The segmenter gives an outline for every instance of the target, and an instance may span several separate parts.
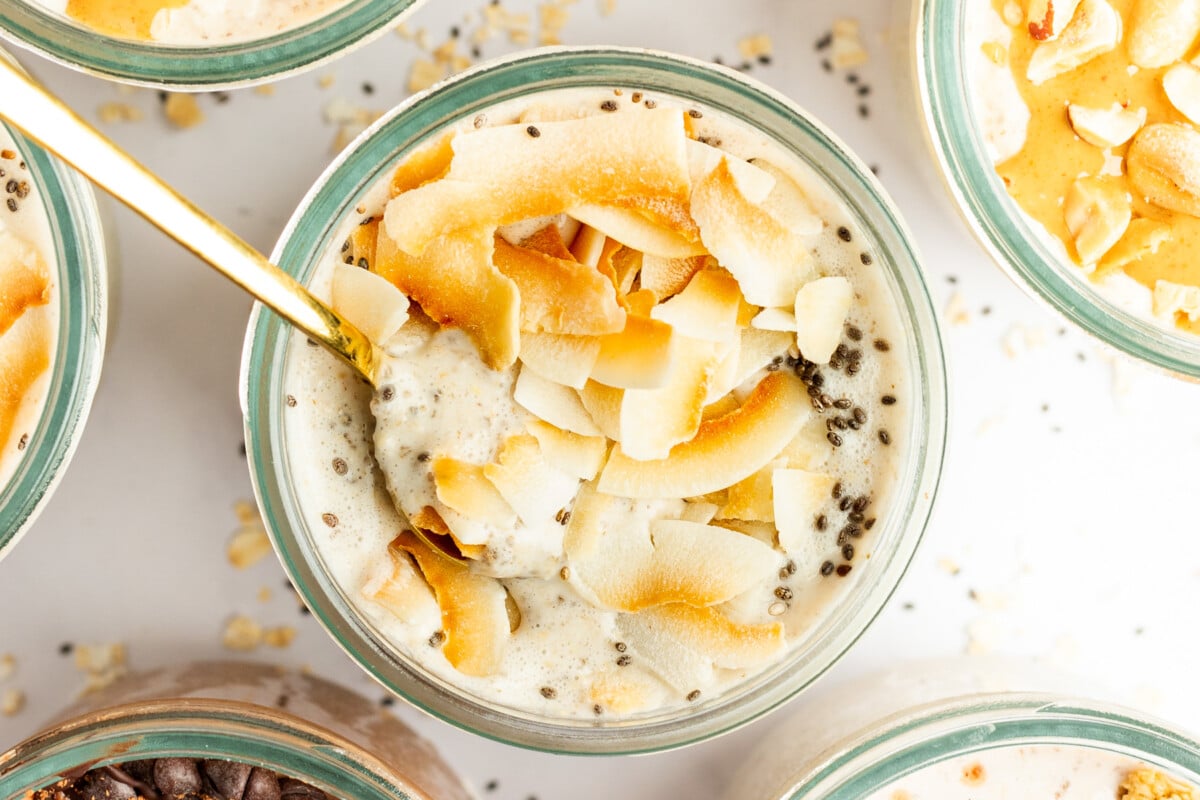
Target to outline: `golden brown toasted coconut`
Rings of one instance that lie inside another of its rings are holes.
[[[731,394],[727,394],[715,401],[704,407],[702,414],[702,420],[707,420],[722,416],[736,410],[740,404],[735,396]]]
[[[556,259],[574,261],[575,259],[567,245],[563,240],[561,228],[555,224],[550,224],[543,227],[531,235],[521,240],[519,244],[521,248],[535,251]]]
[[[748,303],[743,296],[739,305],[739,311],[737,321],[737,325],[744,328],[749,325],[753,318],[762,310],[761,307]]]
[[[519,350],[520,297],[516,284],[492,264],[494,237],[491,229],[458,231],[437,241],[420,256],[413,256],[399,250],[382,227],[377,242],[376,260],[373,269],[418,303],[425,314],[441,325],[461,327],[479,349],[483,361],[492,369],[503,369],[513,365]]]
[[[806,284],[798,290],[794,303],[794,313],[796,324],[796,342],[803,356],[814,363],[824,364],[828,362],[840,341],[845,322],[854,298],[854,290],[849,281],[840,275],[818,278]]]
[[[737,376],[737,370],[740,357],[740,336],[735,335],[732,339],[724,342],[714,342],[716,361],[711,377],[708,383],[708,389],[704,400],[706,408],[731,392],[738,385]]]
[[[570,245],[570,251],[573,257],[581,263],[595,267],[600,263],[608,238],[604,233],[583,223]]]
[[[772,191],[776,183],[774,176],[755,165],[737,158],[716,147],[697,141],[688,141],[687,147],[692,185],[698,185],[724,160],[743,194],[751,203],[762,204]]]
[[[492,674],[499,668],[511,633],[506,591],[498,580],[473,573],[468,567],[450,560],[436,553],[413,533],[405,531],[394,540],[389,547],[410,554],[433,591],[440,609],[445,640],[442,651],[448,662],[463,674],[481,676]]]
[[[627,389],[622,400],[620,418],[621,450],[629,458],[640,460],[664,459],[675,445],[692,439],[701,424],[702,411],[717,360],[714,343],[686,337],[676,337],[673,356],[663,386],[653,389]]]
[[[747,477],[770,462],[799,430],[813,411],[803,384],[790,374],[775,372],[763,379],[740,407],[727,415],[702,422],[696,435],[691,441],[677,445],[667,458],[654,461],[637,461],[624,454],[620,445],[614,449],[599,481],[600,492],[628,497],[694,497],[725,488]]]
[[[774,522],[775,518],[773,501],[772,480],[775,470],[787,465],[781,459],[777,459],[747,478],[729,487],[728,501],[717,511],[717,516],[722,519],[733,519],[747,521]]]
[[[810,548],[812,537],[812,522],[829,500],[836,478],[827,474],[795,469],[776,469],[772,476],[773,500],[779,543],[783,551],[791,553],[801,553]]]
[[[814,235],[820,233],[825,223],[813,208],[811,202],[801,186],[787,172],[763,159],[759,158],[754,160],[753,165],[775,179],[775,186],[761,203],[764,209],[784,225],[799,235]]]
[[[409,517],[410,522],[416,530],[419,537],[429,546],[444,553],[452,558],[464,557],[469,559],[478,560],[482,558],[486,548],[477,543],[469,544],[461,541],[437,510],[430,506],[426,506]]]
[[[1144,766],[1130,771],[1120,785],[1120,800],[1193,800],[1198,794],[1194,788],[1158,770]]]
[[[411,556],[403,551],[389,548],[386,558],[374,564],[361,590],[363,596],[381,605],[398,618],[411,621],[425,614],[431,608],[436,609],[436,600],[428,583],[424,580]]]
[[[438,140],[415,151],[406,157],[397,167],[393,173],[390,185],[390,196],[395,197],[399,195],[445,176],[449,170],[453,154],[453,140],[456,134],[452,132],[441,136]]]
[[[600,351],[591,375],[592,380],[612,387],[648,389],[665,385],[673,356],[675,335],[670,325],[643,317],[627,315],[624,328],[621,332],[600,337]]]
[[[705,689],[715,681],[714,665],[712,659],[683,645],[676,637],[672,637],[650,618],[639,614],[617,614],[616,625],[618,634],[640,666],[647,669],[677,691],[682,698],[699,689]]]
[[[604,436],[584,436],[560,429],[541,420],[529,420],[526,425],[527,429],[537,440],[544,458],[550,465],[563,472],[586,481],[594,480],[607,457],[608,443]]]
[[[700,228],[703,244],[737,280],[747,301],[760,306],[784,306],[793,303],[798,289],[813,272],[812,257],[804,241],[760,207],[749,201],[741,191],[729,169],[727,161],[722,161],[692,192],[691,211]]]
[[[733,341],[738,335],[736,321],[740,304],[741,294],[738,282],[724,272],[704,270],[695,274],[685,289],[677,295],[657,306],[651,314],[652,318],[668,323],[680,334],[693,338],[717,342]]]
[[[705,249],[698,239],[690,239],[661,220],[649,217],[642,211],[632,208],[586,203],[572,208],[568,213],[586,225],[602,231],[608,236],[635,250],[667,258],[685,258],[705,254]],[[670,222],[676,227],[687,230],[677,222]]]
[[[615,280],[615,286],[619,295],[627,295],[632,289],[633,284],[641,269],[643,254],[639,251],[623,246],[613,252],[610,261],[612,272],[609,277]]]
[[[388,204],[384,225],[402,250],[419,255],[438,238],[456,229],[505,225],[525,219],[562,213],[585,203],[608,204],[629,197],[651,197],[686,204],[690,187],[681,113],[663,109],[643,113],[613,114],[568,121],[498,126],[457,135],[453,142],[454,156],[447,177],[402,194]]]
[[[524,366],[545,379],[580,390],[586,383],[599,354],[600,344],[598,338],[549,333],[522,332],[520,344],[520,359]]]
[[[601,674],[594,679],[588,693],[589,702],[600,708],[603,713],[612,714],[630,714],[647,709],[656,704],[655,698],[662,694],[661,684],[652,676],[635,670],[620,669]]]
[[[29,308],[0,338],[0,445],[4,445],[15,432],[14,427],[24,399],[35,382],[50,367],[53,344],[53,330],[47,306]]]
[[[711,521],[712,525],[732,530],[761,542],[770,547],[774,548],[777,543],[777,532],[774,523],[747,520],[729,519],[715,519]]]
[[[653,292],[645,289],[640,289],[624,296],[621,300],[622,304],[626,309],[627,313],[642,317],[649,318],[657,302],[657,298]]]
[[[503,528],[510,528],[516,524],[517,515],[486,477],[482,466],[471,464],[447,457],[437,457],[432,462],[432,471],[438,500],[452,510],[469,518]]]
[[[671,602],[705,606],[723,602],[768,579],[779,567],[779,556],[761,543],[722,528],[680,520],[655,520],[648,531],[631,526],[606,524],[605,514],[611,507],[631,504],[627,499],[580,494],[585,500],[580,513],[573,514],[564,537],[564,549],[575,580],[584,585],[602,606],[623,611],[635,611]]]
[[[597,270],[572,260],[558,259],[533,250],[513,246],[500,237],[495,237],[494,258],[496,268],[515,283],[519,290],[521,326],[522,330],[581,335],[594,335],[619,332],[624,327],[625,314],[609,281]]]
[[[0,333],[6,332],[28,308],[46,304],[50,301],[51,289],[51,280],[49,272],[40,255],[34,247],[22,239],[5,230],[0,230],[0,288]]]
[[[385,343],[401,329],[408,319],[410,301],[397,287],[381,275],[359,267],[340,263],[334,265],[331,283],[331,304],[336,312],[355,326],[372,342]]]
[[[594,424],[608,438],[618,442],[621,438],[620,425],[620,411],[623,399],[624,390],[599,383],[590,379],[579,392],[580,399]]]
[[[547,380],[528,368],[522,368],[514,387],[514,400],[536,417],[565,430],[587,436],[600,435],[601,430],[595,423],[577,393],[563,385]]]
[[[716,264],[710,256],[697,256],[682,258],[666,258],[649,254],[644,254],[640,278],[641,287],[653,292],[660,301],[676,294],[684,289],[695,274],[710,264]]]
[[[779,331],[793,333],[797,330],[797,321],[793,310],[780,308],[765,308],[751,320],[750,326],[762,330]]]
[[[674,642],[709,659],[719,667],[735,669],[752,667],[762,663],[777,655],[786,645],[782,624],[743,625],[734,623],[715,608],[700,608],[683,604],[670,604],[646,609],[635,617],[662,639]]]
[[[786,460],[788,467],[806,470],[816,470],[824,464],[832,453],[832,447],[827,438],[825,425],[814,419],[804,426],[780,453],[780,458]]]
[[[743,328],[741,332],[741,344],[734,385],[739,385],[748,379],[761,369],[765,367],[775,358],[785,356],[789,348],[795,341],[795,335],[784,332],[762,330],[751,328]]]
[[[701,524],[707,524],[713,520],[719,508],[716,504],[699,500],[685,502],[684,511],[680,514],[680,519],[689,522]]]
[[[523,521],[530,526],[554,519],[557,512],[568,504],[577,491],[578,479],[556,468],[546,461],[536,438],[523,434],[509,437],[501,446],[497,462],[484,466],[484,474]]]

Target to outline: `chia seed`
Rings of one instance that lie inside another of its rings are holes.
[[[849,229],[844,226],[838,227],[837,233],[838,237],[844,242],[850,242],[852,239],[852,235]]]
[[[870,266],[873,262],[873,257],[868,253],[864,252],[860,254],[860,262],[865,266]]]
[[[856,552],[852,544],[847,543],[842,547],[841,551],[843,558],[847,561],[852,561]]]
[[[845,577],[851,572],[852,568],[851,564],[840,564],[836,570],[838,577]]]
[[[332,466],[336,474],[341,475],[346,475],[348,471],[348,463],[342,458],[338,457],[333,459]]]
[[[790,601],[793,597],[793,593],[787,586],[779,586],[774,591],[774,595],[781,600],[785,601]]]
[[[531,125],[526,128],[527,134],[532,138],[540,137],[541,133],[539,129],[535,126]]]
[[[616,661],[617,666],[622,667],[628,666],[632,661],[631,657],[628,655],[621,655]]]
[[[897,400],[896,396],[890,395],[883,395],[881,399],[881,403],[886,406],[890,406],[896,404]]]
[[[821,576],[826,577],[830,576],[835,571],[835,566],[832,561],[826,560],[821,566],[819,572]]]
[[[623,653],[627,651],[627,645],[623,642],[618,642],[614,645],[617,652]]]
[[[698,699],[701,695],[700,690],[694,690],[686,696],[687,701],[693,702]]]
[[[294,407],[297,405],[297,401],[295,397],[291,395],[287,395],[285,402],[288,407]]]
[[[834,484],[832,488],[831,494],[833,499],[837,499],[841,498],[843,488],[842,483],[839,481]]]
[[[329,513],[324,513],[322,516],[322,520],[328,527],[333,528],[337,527],[339,521],[336,515]]]
[[[432,647],[438,647],[444,643],[446,639],[446,634],[442,631],[437,631],[431,635],[428,640],[428,644]]]
[[[475,117],[473,121],[473,126],[475,129],[479,129],[486,125],[487,119],[486,115],[480,114]]]
[[[871,530],[876,522],[876,518],[868,518],[864,523],[864,530]]]
[[[593,705],[593,713],[598,716],[603,713],[603,708],[598,704]]]
[[[601,103],[600,107],[602,111],[609,112],[614,112],[618,110],[618,104],[613,100],[606,100]]]
[[[884,445],[890,445],[891,439],[889,432],[885,429],[879,429],[878,435],[880,442]]]
[[[866,423],[867,419],[866,412],[860,407],[855,407],[852,412],[853,419],[860,424]]]
[[[833,404],[837,409],[842,410],[846,410],[850,409],[852,405],[852,401],[847,398],[840,398],[833,403]]]
[[[820,531],[824,531],[827,529],[828,523],[827,517],[823,514],[817,516],[814,523],[816,530]]]
[[[547,699],[552,699],[556,698],[557,694],[556,690],[553,687],[545,686],[540,688],[540,692],[543,697]]]
[[[861,362],[856,360],[847,365],[846,373],[851,376],[856,375],[861,369]]]
[[[887,340],[883,339],[876,339],[873,344],[876,350],[882,352],[886,352],[891,349],[890,344]]]
[[[691,118],[695,119],[699,119],[703,117],[702,112],[697,109],[689,109],[688,114]]]
[[[853,325],[846,325],[846,333],[848,338],[853,341],[860,341],[863,337],[863,333],[861,329]]]
[[[656,100],[650,99],[646,99],[643,104],[646,109],[652,109],[656,108],[657,104]]]
[[[7,199],[6,205],[9,211],[14,213],[18,211],[18,205],[17,200],[11,197]]]
[[[842,438],[838,434],[834,432],[829,432],[827,435],[828,442],[836,448],[841,446],[843,442]]]

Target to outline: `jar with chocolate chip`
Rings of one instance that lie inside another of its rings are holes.
[[[471,795],[434,748],[381,706],[326,680],[269,665],[227,662],[198,662],[129,676],[83,699],[42,732],[0,754],[0,798],[7,800],[118,800],[184,798],[191,800],[467,800]]]

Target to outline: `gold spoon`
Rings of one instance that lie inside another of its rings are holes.
[[[176,192],[7,60],[0,57],[0,115],[140,215],[295,326],[348,363],[374,385],[380,359],[378,346],[284,271],[274,265],[243,240]]]

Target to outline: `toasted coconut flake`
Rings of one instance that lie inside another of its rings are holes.
[[[642,253],[627,247],[612,239],[608,239],[602,253],[600,261],[597,266],[597,270],[609,279],[619,296],[624,296],[629,292],[642,264]]]
[[[736,410],[740,405],[736,397],[731,394],[728,394],[715,401],[705,407],[702,416],[703,421],[723,416]]]
[[[654,293],[660,301],[676,294],[684,289],[693,276],[710,264],[716,264],[710,256],[696,256],[685,258],[666,258],[644,253],[640,281],[641,287]]]
[[[599,383],[590,379],[579,392],[579,397],[590,418],[598,429],[608,438],[617,441],[621,441],[620,422],[620,412],[623,400],[624,390]]]
[[[734,531],[758,541],[772,548],[776,547],[776,528],[773,523],[747,520],[727,519],[714,519],[711,524]]]
[[[600,343],[598,338],[549,333],[523,332],[520,341],[520,359],[524,367],[546,379],[576,389],[581,389],[586,383],[599,355]]]
[[[780,545],[786,553],[803,553],[810,550],[814,531],[811,523],[830,498],[833,485],[837,482],[835,477],[822,473],[811,472],[799,469],[776,469],[771,477],[774,496],[774,512]]]
[[[617,610],[634,611],[674,602],[706,606],[726,601],[762,581],[768,580],[779,564],[779,556],[761,543],[723,528],[679,520],[655,520],[648,531],[630,526],[604,524],[605,512],[615,504],[629,504],[628,500],[592,495],[599,507],[587,503],[582,520],[573,516],[564,539],[564,548],[575,579],[587,587],[601,605]]]
[[[791,375],[775,372],[763,379],[739,409],[721,417],[703,422],[694,438],[675,447],[667,458],[651,461],[637,461],[624,454],[620,446],[615,449],[601,475],[599,489],[605,493],[629,497],[694,497],[728,487],[752,474],[775,458],[786,443],[792,439],[811,414],[812,409],[802,383]]]
[[[674,333],[671,325],[643,317],[627,315],[623,332],[600,337],[600,351],[591,375],[592,380],[610,386],[621,388],[651,389],[665,386],[673,357]]]
[[[453,155],[452,145],[455,133],[444,134],[436,141],[417,150],[403,160],[393,173],[390,185],[390,196],[394,197],[443,177],[448,173]]]
[[[639,671],[618,668],[618,670],[602,674],[593,681],[588,693],[589,701],[594,705],[599,706],[603,713],[620,715],[629,714],[648,709],[656,703],[656,698],[662,694],[661,684],[652,676]]]
[[[643,613],[618,615],[616,623],[621,638],[636,656],[639,664],[643,665],[683,696],[698,688],[706,688],[715,682],[714,661],[706,655],[687,647],[668,630]]]
[[[622,403],[620,421],[622,451],[630,458],[641,460],[661,459],[667,457],[672,447],[693,437],[699,428],[708,387],[717,363],[714,343],[686,337],[677,337],[675,351],[664,385],[655,389],[626,389]]]
[[[587,225],[602,231],[608,236],[637,251],[666,258],[685,258],[705,254],[705,248],[700,242],[691,239],[634,209],[602,205],[595,203],[585,203],[569,209],[569,214]]]
[[[469,568],[441,556],[410,532],[405,531],[394,540],[389,547],[410,554],[434,593],[441,612],[443,631],[446,637],[442,652],[451,665],[464,674],[478,676],[492,675],[500,666],[511,633],[507,605],[507,593],[498,580],[473,573]]]
[[[559,224],[553,223],[542,227],[530,235],[520,240],[517,244],[522,248],[535,251],[554,258],[564,260],[575,260],[565,241],[563,228]],[[571,221],[573,227],[577,230],[580,225],[569,217],[562,215],[562,219]]]
[[[492,262],[494,235],[490,229],[457,232],[438,240],[419,257],[399,251],[385,229],[381,226],[376,249],[376,261],[372,268],[420,305],[425,314],[442,326],[460,326],[478,347],[483,361],[493,369],[505,369],[515,362],[519,348],[520,297],[516,284],[497,269]]]
[[[799,184],[786,171],[763,159],[755,159],[753,165],[775,179],[775,184],[762,203],[763,208],[779,222],[799,235],[804,236],[819,234],[823,229],[825,223],[814,209],[807,195]]]
[[[545,460],[536,438],[528,435],[516,435],[505,440],[498,455],[498,462],[484,466],[484,473],[521,519],[531,526],[555,517],[556,513],[570,502],[578,487],[578,479],[555,468]]]
[[[419,255],[439,237],[457,229],[509,224],[524,219],[561,213],[586,203],[609,204],[628,197],[660,197],[686,204],[690,184],[681,112],[664,109],[647,112],[613,114],[535,125],[539,135],[531,137],[525,124],[489,127],[458,135],[453,142],[454,155],[448,177],[402,194],[389,203],[384,225],[402,250]]]
[[[409,555],[396,549],[388,548],[387,557],[375,564],[361,590],[362,596],[379,604],[398,618],[408,621],[424,618],[437,609],[436,600],[430,587]]]
[[[599,264],[608,237],[602,232],[585,224],[581,224],[579,229],[570,246],[570,252],[575,259],[583,264],[594,267]]]
[[[50,365],[52,350],[52,321],[48,312],[49,306],[41,306],[28,309],[0,338],[0,444],[9,442],[25,396]]]
[[[601,430],[594,421],[577,394],[568,387],[545,379],[530,369],[522,368],[515,383],[514,400],[535,416],[559,428],[586,436],[596,436],[601,434]]]
[[[728,394],[741,382],[737,380],[737,371],[740,358],[740,337],[735,337],[731,341],[714,343],[716,362],[708,383],[708,389],[704,402],[706,408]]]
[[[796,291],[813,270],[811,254],[801,238],[744,196],[730,171],[727,161],[723,161],[693,189],[691,211],[700,228],[703,244],[737,280],[747,301],[760,306],[784,306],[794,301]]]
[[[683,511],[680,516],[681,520],[693,523],[707,525],[716,515],[719,508],[716,504],[707,502],[700,500],[686,502]]]
[[[5,230],[0,230],[0,285],[4,290],[0,295],[0,333],[6,332],[28,308],[46,304],[50,301],[51,283],[50,274],[36,249],[26,241]]]
[[[832,447],[827,439],[825,426],[818,420],[813,420],[804,426],[782,451],[780,455],[787,463],[788,467],[806,470],[815,470],[822,467],[832,453]]]
[[[854,297],[853,289],[849,281],[842,276],[819,278],[806,284],[799,290],[795,299],[796,339],[798,347],[805,358],[816,363],[828,363],[841,338],[843,328]]]
[[[707,269],[696,274],[683,291],[655,308],[652,312],[652,318],[668,323],[680,334],[697,339],[718,342],[731,342],[738,336],[736,321],[741,299],[738,282],[723,272]]]
[[[718,666],[733,669],[750,668],[765,662],[776,656],[786,645],[783,627],[780,623],[757,625],[743,625],[732,622],[719,611],[712,608],[699,608],[682,604],[674,604],[648,609],[637,615],[648,630],[654,632],[658,641],[671,641],[702,655]]]
[[[774,189],[776,181],[774,176],[753,164],[731,156],[721,149],[693,140],[688,140],[687,148],[692,186],[699,185],[724,159],[739,189],[749,202],[756,204],[762,204]]]
[[[741,343],[738,366],[736,372],[735,385],[740,385],[771,362],[775,358],[784,355],[795,340],[794,335],[783,332],[763,330],[752,328],[744,328],[741,333]]]
[[[614,289],[601,273],[574,260],[558,259],[533,250],[512,246],[501,237],[495,237],[494,262],[497,269],[517,285],[520,296],[520,322],[522,330],[583,335],[594,335],[620,332],[624,325],[625,313],[618,303]]]
[[[652,292],[645,289],[640,289],[625,296],[622,301],[628,313],[643,317],[651,317],[652,312],[657,302],[657,296]]]
[[[409,516],[409,520],[419,536],[427,545],[452,559],[466,558],[476,560],[482,559],[485,549],[481,543],[484,539],[474,542],[463,541],[449,525],[439,511],[431,506],[426,506]]]
[[[773,500],[772,477],[776,469],[786,465],[780,460],[776,460],[747,478],[729,487],[729,494],[727,502],[716,514],[722,519],[732,519],[748,521],[775,522]]]
[[[750,321],[750,326],[762,330],[795,332],[797,327],[796,318],[793,311],[779,308],[765,308]]]
[[[516,514],[485,475],[483,467],[447,457],[438,457],[432,461],[432,471],[438,500],[454,511],[471,519],[504,528],[511,528],[516,524],[517,518]]]
[[[372,341],[378,343],[384,343],[399,330],[408,319],[409,300],[395,285],[382,276],[359,267],[336,263],[332,281],[332,304],[335,310],[349,321]]]
[[[607,440],[602,436],[589,437],[562,430],[540,420],[530,420],[527,424],[527,429],[537,440],[543,456],[548,463],[560,471],[586,481],[592,481],[599,472],[607,456],[608,448]]]

